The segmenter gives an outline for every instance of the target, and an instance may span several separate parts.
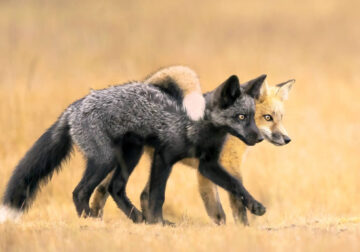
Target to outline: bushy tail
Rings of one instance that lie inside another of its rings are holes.
[[[184,66],[171,66],[160,70],[151,75],[146,79],[145,78],[144,83],[155,85],[160,87],[166,91],[171,95],[178,96],[178,92],[177,91],[181,92],[182,103],[184,108],[187,112],[188,116],[193,120],[198,120],[203,118],[205,109],[205,100],[202,93],[201,88],[200,82],[198,77],[194,71],[188,67]]]
[[[3,205],[0,209],[0,222],[6,220],[6,218],[14,218],[29,207],[36,194],[41,182],[47,182],[51,177],[54,171],[59,169],[62,161],[68,156],[72,149],[72,141],[69,132],[69,127],[67,121],[66,116],[62,115],[35,143],[18,164],[13,173],[8,183],[3,200]]]

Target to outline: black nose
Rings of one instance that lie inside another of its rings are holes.
[[[287,144],[292,140],[287,136],[286,135],[283,137],[285,144]]]
[[[258,136],[257,143],[259,143],[265,139],[261,136],[259,138]]]

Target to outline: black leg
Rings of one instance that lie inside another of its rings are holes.
[[[114,162],[100,162],[95,159],[89,159],[87,162],[87,166],[84,174],[80,182],[77,186],[73,192],[73,200],[75,204],[78,215],[81,216],[83,213],[85,218],[86,217],[91,215],[89,204],[89,200],[92,193],[96,187],[106,176],[114,167]]]
[[[199,171],[202,175],[206,177],[216,184],[233,194],[242,201],[245,207],[246,206],[253,214],[262,216],[266,210],[264,206],[260,203],[255,200],[244,187],[240,180],[237,179],[227,172],[216,160],[201,158],[200,160]]]
[[[143,152],[143,145],[141,141],[133,136],[124,138],[122,143],[121,148],[118,149],[116,154],[118,163],[113,177],[111,181],[108,189],[110,194],[113,198],[119,207],[133,222],[138,223],[143,221],[143,216],[141,212],[135,207],[129,199],[126,194],[126,188],[127,182],[133,170],[137,164]]]
[[[172,164],[166,161],[166,154],[155,151],[152,165],[151,170],[149,185],[149,191],[148,208],[146,212],[145,218],[148,223],[158,223],[160,222],[164,224],[171,224],[171,223],[163,220],[162,209],[165,198],[165,194],[166,184],[169,176],[171,172]]]

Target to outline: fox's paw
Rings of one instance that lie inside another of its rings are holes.
[[[205,109],[205,100],[203,96],[200,92],[192,92],[184,96],[183,105],[190,119],[194,120],[194,121],[202,119],[204,115]]]
[[[176,225],[175,223],[168,220],[162,219],[146,219],[145,223],[148,224],[153,225],[157,225],[159,224],[163,226],[175,227]]]
[[[163,226],[167,226],[174,227],[176,226],[175,223],[168,220],[165,220],[165,218],[162,222]]]
[[[129,218],[135,223],[142,223],[145,219],[142,213],[142,212],[135,208],[134,208],[130,214]]]
[[[103,216],[103,210],[102,208],[94,207],[90,209],[90,217],[95,218],[99,218],[100,220]]]
[[[210,218],[214,221],[214,223],[218,225],[222,225],[226,224],[226,216],[224,210],[223,211],[221,204],[220,207],[213,212],[209,213]]]
[[[173,223],[169,221],[165,220],[160,216],[157,216],[149,214],[148,215],[144,215],[145,217],[145,223],[148,224],[161,224],[165,226],[166,225],[170,225],[170,227]]]
[[[226,223],[226,217],[225,213],[220,214],[220,213],[218,214],[212,218],[215,224],[220,225],[225,225]]]
[[[266,208],[260,203],[255,200],[251,200],[253,201],[249,202],[248,206],[247,206],[251,213],[256,215],[261,216],[265,214],[266,210]]]

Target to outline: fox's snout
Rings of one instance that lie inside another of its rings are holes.
[[[260,133],[258,130],[256,131],[254,131],[253,135],[252,133],[252,137],[254,144],[255,144],[259,143],[264,140],[264,138]]]
[[[246,138],[247,140],[247,144],[250,145],[254,145],[258,143],[259,143],[264,140],[264,138],[260,132],[256,127],[253,127],[249,133],[248,133]]]
[[[264,139],[260,134],[257,140],[257,143],[259,143],[263,141]]]
[[[283,135],[283,139],[285,144],[287,144],[291,142],[291,138],[286,135]]]
[[[284,134],[279,132],[275,132],[271,134],[269,138],[265,133],[265,137],[272,143],[278,146],[286,145],[287,144],[291,142],[291,138],[286,134]]]

